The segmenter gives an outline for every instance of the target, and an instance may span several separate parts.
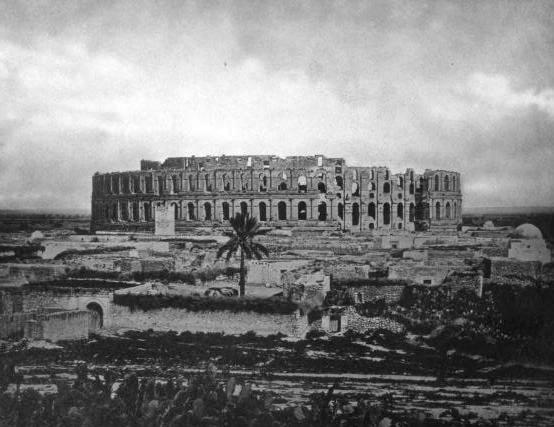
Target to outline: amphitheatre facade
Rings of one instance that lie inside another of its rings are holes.
[[[460,174],[454,171],[430,170],[418,173],[409,168],[403,173],[392,174],[387,167],[349,167],[342,158],[329,158],[321,155],[286,157],[266,156],[234,156],[180,157],[168,158],[163,162],[143,160],[139,171],[96,173],[92,180],[92,230],[112,230],[145,231],[153,230],[156,207],[162,205],[169,208],[174,216],[177,230],[193,226],[207,226],[223,223],[237,212],[249,212],[267,225],[286,227],[331,227],[354,231],[454,231],[461,221],[462,201]]]

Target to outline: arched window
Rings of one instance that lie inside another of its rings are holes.
[[[305,202],[302,201],[298,203],[298,219],[301,220],[306,220],[307,218],[307,207]]]
[[[204,178],[205,184],[205,191],[211,192],[212,190],[212,186],[211,186],[209,174],[205,174]]]
[[[456,182],[456,178],[455,174],[452,178],[452,191],[457,191]]]
[[[191,220],[191,221],[196,219],[195,211],[195,207],[194,203],[190,202],[189,202],[187,206],[188,215],[188,219]]]
[[[338,175],[335,178],[336,185],[341,189],[343,189],[343,180],[342,176]]]
[[[118,209],[117,204],[113,204],[112,207],[111,212],[112,216],[111,217],[112,221],[117,222],[118,220]]]
[[[390,205],[389,203],[385,203],[383,207],[383,221],[385,225],[389,225],[391,221],[391,210]]]
[[[240,203],[240,210],[243,215],[247,214],[248,212],[248,204],[244,201]]]
[[[132,211],[133,209],[133,220],[135,221],[139,221],[140,217],[140,210],[139,203],[134,201]]]
[[[456,219],[457,219],[458,215],[457,210],[457,202],[454,202],[453,207],[453,218]]]
[[[172,178],[172,182],[173,192],[175,193],[179,192],[179,184],[178,177],[177,175],[173,175]]]
[[[151,221],[152,219],[152,211],[151,204],[147,202],[148,203],[144,203],[143,209],[144,207],[144,215],[145,221]]]
[[[283,191],[287,190],[287,186],[286,182],[283,181],[279,184],[278,189],[279,191]]]
[[[189,188],[190,191],[194,191],[195,189],[195,180],[192,174],[188,176]]]
[[[360,196],[359,195],[359,186],[357,182],[353,182],[352,185],[352,195],[356,197]]]
[[[205,202],[204,205],[204,219],[209,221],[210,220],[212,219],[212,214],[211,205],[209,202]]]
[[[410,182],[409,189],[409,194],[413,195],[415,191],[415,187],[413,181],[411,184]]]
[[[324,183],[325,182],[319,182],[318,185],[318,189],[320,193],[326,193],[326,187]]]
[[[303,175],[302,175],[298,177],[298,191],[301,192],[307,192],[307,180],[305,176]]]
[[[278,219],[281,220],[286,220],[287,218],[287,207],[285,202],[282,201],[278,203]]]
[[[403,218],[403,204],[401,203],[400,202],[397,206],[397,217],[399,218]]]
[[[359,207],[358,203],[353,203],[352,206],[352,225],[355,226],[359,225]]]
[[[371,191],[375,191],[376,190],[376,186],[374,182],[370,182],[369,186],[369,190]]]
[[[338,206],[338,215],[340,219],[343,219],[344,213],[344,208],[342,203],[339,203]]]
[[[260,221],[267,221],[267,211],[265,202],[260,202],[259,205],[259,217]]]
[[[404,182],[403,177],[399,177],[398,184],[400,188],[404,188],[403,187]]]
[[[414,177],[414,172],[412,171],[410,171],[410,180],[413,181]]]
[[[128,212],[128,206],[126,202],[125,202],[121,204],[121,219],[124,221],[128,221],[129,217]]]
[[[248,183],[246,177],[244,173],[243,172],[240,176],[241,186],[242,191],[247,191],[248,189]]]
[[[369,229],[372,230],[375,228],[375,224],[373,222],[369,224]]]
[[[390,193],[390,183],[386,182],[385,182],[383,186],[383,193]]]
[[[177,203],[172,203],[171,205],[173,209],[174,215],[174,219],[177,220],[179,219],[179,205],[178,207]]]
[[[267,189],[267,176],[266,178],[265,174],[260,174],[259,179],[260,191],[266,191]]]
[[[451,206],[449,202],[447,202],[445,206],[445,215],[446,219],[450,219],[451,217]]]
[[[373,180],[374,178],[374,172],[373,168],[370,172],[370,179]]]
[[[449,177],[447,174],[444,178],[444,190],[446,191],[450,191],[450,186]]]
[[[415,216],[415,207],[414,203],[410,203],[409,210],[409,220],[410,222],[414,222]]]
[[[375,203],[371,202],[368,206],[368,216],[373,218],[374,220],[376,216],[376,212]]]
[[[321,221],[326,221],[327,217],[327,206],[325,202],[321,202],[318,206],[318,220]]]
[[[435,175],[434,180],[434,189],[435,191],[439,191],[439,176],[437,175]]]
[[[440,220],[441,218],[441,209],[440,202],[437,202],[435,206],[435,218],[436,220]]]
[[[158,177],[158,194],[162,194],[165,186],[165,177],[159,176]]]
[[[230,214],[230,206],[228,202],[223,202],[222,205],[223,216],[223,220],[229,220]]]
[[[385,180],[388,180],[389,178],[389,171],[387,168],[385,171]]]

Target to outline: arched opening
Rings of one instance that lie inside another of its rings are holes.
[[[281,220],[286,220],[287,218],[287,207],[285,202],[282,201],[278,203],[278,219]]]
[[[278,185],[278,189],[279,191],[283,191],[287,190],[287,186],[286,182],[282,181],[284,182],[282,182]]]
[[[147,202],[148,203],[144,203],[144,215],[145,221],[151,221],[152,219],[152,215],[151,204]]]
[[[414,203],[410,203],[409,210],[409,221],[412,222],[414,221],[415,217],[415,207]]]
[[[427,219],[426,218],[425,211],[425,207],[423,203],[419,202],[416,207],[415,218],[421,220]]]
[[[353,203],[352,208],[352,225],[355,226],[359,225],[359,204],[357,203]]]
[[[370,191],[374,191],[376,190],[376,186],[374,182],[371,182],[369,185],[369,189]]]
[[[126,202],[125,202],[121,204],[121,219],[124,221],[128,221],[129,219],[129,215],[128,206]]]
[[[188,215],[188,219],[191,220],[191,221],[196,219],[195,211],[195,207],[194,203],[190,202],[189,202],[187,206]]]
[[[390,193],[390,183],[386,182],[385,182],[383,186],[383,193],[386,193],[384,194]]]
[[[103,327],[103,312],[102,308],[98,303],[94,302],[90,302],[85,308],[91,313],[91,321],[89,327],[89,331],[95,331]]]
[[[336,185],[342,190],[343,188],[343,180],[342,176],[338,175],[335,177]]]
[[[267,221],[267,210],[265,202],[260,202],[259,205],[259,217],[260,221]]]
[[[327,217],[327,206],[325,202],[321,202],[318,206],[318,220],[321,221],[326,221]]]
[[[456,176],[453,176],[452,179],[452,191],[456,191],[457,190],[456,185]]]
[[[260,174],[259,177],[259,191],[262,192],[268,191],[267,190],[267,178],[264,174]]]
[[[212,218],[212,212],[211,205],[209,202],[205,202],[204,205],[204,219],[207,220],[211,220]]]
[[[230,210],[230,206],[228,202],[223,202],[222,205],[223,220],[229,220],[230,214],[229,216]]]
[[[372,230],[375,228],[375,224],[373,222],[369,224],[369,229]]]
[[[451,217],[451,206],[449,202],[447,202],[445,206],[445,215],[446,219],[450,219]]]
[[[139,203],[135,202],[134,201],[132,211],[133,209],[133,219],[134,221],[138,221],[140,217],[140,210]]]
[[[389,169],[385,170],[385,180],[388,180],[389,178],[389,170],[387,170]]]
[[[241,214],[246,215],[248,212],[248,204],[244,201],[240,203],[240,208]]]
[[[353,182],[352,185],[352,195],[356,197],[359,197],[359,186],[357,182]]]
[[[449,177],[447,174],[444,178],[444,189],[445,191],[449,191],[450,189],[450,184]]]
[[[398,184],[399,188],[403,188],[404,182],[403,177],[399,177]]]
[[[434,180],[434,191],[439,191],[439,176],[437,175],[435,175]]]
[[[307,210],[306,203],[302,201],[298,203],[298,219],[301,220],[306,220],[307,218]]]
[[[409,189],[409,194],[413,195],[415,191],[415,186],[413,182],[411,184],[410,182]]]
[[[397,206],[397,217],[399,218],[403,218],[403,204],[401,203],[400,202]]]
[[[173,175],[172,178],[172,184],[173,192],[176,193],[179,191],[179,186],[178,177],[175,175]]]
[[[307,192],[307,180],[305,176],[302,175],[298,177],[298,191],[303,193]]]
[[[391,210],[390,205],[389,203],[385,203],[383,207],[383,222],[385,225],[389,225],[391,221]]]
[[[111,209],[112,214],[112,218],[111,218],[113,222],[117,222],[118,220],[118,209],[117,204],[113,204],[112,207],[112,211]]]
[[[326,193],[326,186],[323,182],[319,182],[318,185],[318,189],[320,193]]]
[[[173,209],[174,213],[174,219],[177,220],[179,219],[179,208],[177,204],[176,203],[172,203],[171,205]]]
[[[436,220],[440,220],[441,218],[441,209],[440,202],[437,202],[435,206],[435,218]]]
[[[164,184],[165,178],[161,176],[159,176],[158,179],[158,194],[163,194],[164,189],[165,185]]]
[[[209,174],[205,174],[204,179],[204,184],[205,191],[211,192],[212,190],[212,186],[211,186]]]
[[[189,189],[190,191],[194,191],[195,189],[195,180],[192,174],[190,174],[188,179],[189,185]]]
[[[344,215],[344,208],[342,203],[339,203],[338,206],[338,215],[340,219],[343,219]]]
[[[453,218],[456,219],[457,219],[458,215],[457,210],[457,202],[454,202],[453,207]]]
[[[368,206],[368,216],[373,218],[374,220],[376,216],[376,210],[375,203],[371,202]]]

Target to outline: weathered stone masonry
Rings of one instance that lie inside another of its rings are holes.
[[[154,213],[156,204],[168,204],[174,212],[177,228],[198,225],[210,225],[227,220],[237,212],[249,212],[268,225],[279,226],[309,226],[334,225],[350,231],[381,230],[454,229],[461,221],[462,201],[460,173],[441,170],[427,170],[422,174],[416,174],[413,169],[407,169],[404,173],[392,174],[387,167],[348,167],[343,158],[327,158],[323,156],[279,157],[268,155],[260,156],[181,157],[165,159],[164,163],[142,160],[140,171],[94,174],[93,179],[91,226],[93,230],[152,230],[154,226]]]

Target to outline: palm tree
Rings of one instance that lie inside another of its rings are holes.
[[[234,254],[240,249],[240,268],[239,295],[244,297],[245,291],[245,278],[246,274],[245,263],[245,258],[250,259],[254,258],[261,259],[263,255],[268,256],[268,252],[267,248],[260,244],[253,241],[254,236],[265,234],[266,230],[260,230],[260,225],[255,217],[251,217],[248,213],[236,213],[235,218],[230,218],[229,220],[234,232],[226,233],[230,238],[224,245],[219,248],[216,256],[218,260],[226,252],[226,260],[229,261]]]

